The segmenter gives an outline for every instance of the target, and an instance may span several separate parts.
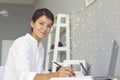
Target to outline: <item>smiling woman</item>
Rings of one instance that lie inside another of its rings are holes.
[[[72,68],[68,67],[62,67],[56,72],[43,74],[44,50],[44,48],[42,44],[42,39],[46,37],[50,31],[52,26],[54,22],[54,16],[51,11],[45,8],[41,8],[43,9],[37,9],[34,13],[31,20],[30,25],[31,23],[31,33],[26,33],[26,35],[20,37],[15,40],[9,50],[7,59],[5,67],[5,71],[4,73],[3,80],[48,80],[52,77],[63,77],[74,76],[73,73],[74,73]]]

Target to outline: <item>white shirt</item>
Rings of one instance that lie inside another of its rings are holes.
[[[37,73],[41,73],[42,71],[43,66],[44,54],[44,50],[43,46],[41,42],[39,43],[29,34],[27,33],[26,35],[19,38],[15,40],[9,51],[8,57],[7,60],[5,67],[5,71],[4,73],[3,80],[33,80],[35,76]]]

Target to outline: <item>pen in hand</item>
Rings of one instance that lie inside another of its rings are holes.
[[[59,68],[61,68],[63,66],[54,61],[51,61],[55,64],[58,65]],[[72,75],[75,76],[75,74],[76,73],[72,72]],[[72,64],[71,67],[72,68],[73,68]],[[58,70],[59,70],[60,69],[58,69]]]
[[[51,61],[55,64],[59,66],[57,68],[56,71],[58,71],[62,66],[61,65],[54,61]]]
[[[61,65],[54,61],[52,62],[54,63],[60,67],[63,67]]]

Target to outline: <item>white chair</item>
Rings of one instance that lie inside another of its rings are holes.
[[[76,69],[76,73],[75,71],[77,77],[78,76],[84,76],[84,71],[81,65],[79,64],[82,63],[85,68],[85,60],[64,60],[63,62],[63,66],[70,66]],[[80,69],[77,69],[78,68]]]
[[[2,80],[3,75],[4,71],[4,66],[0,66],[0,80]]]

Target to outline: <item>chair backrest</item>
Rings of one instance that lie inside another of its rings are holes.
[[[2,80],[3,75],[4,71],[4,66],[0,66],[0,80]]]

